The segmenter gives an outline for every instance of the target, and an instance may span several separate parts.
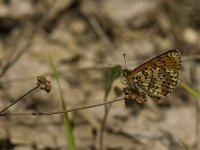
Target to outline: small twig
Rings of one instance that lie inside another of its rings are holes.
[[[0,111],[0,115],[1,114],[9,108],[18,102],[22,99],[27,95],[32,92],[38,88],[40,87],[38,86],[35,87],[29,91],[19,98],[13,102],[9,105],[4,108],[4,109]]]
[[[85,72],[93,70],[100,70],[98,71],[106,70],[110,68],[111,68],[111,66],[105,65],[98,65],[94,66],[80,67],[75,67],[66,69],[62,69],[58,70],[58,73],[61,74],[75,72]],[[0,84],[12,82],[20,82],[26,80],[31,80],[37,75],[31,75],[29,76],[25,76],[13,78],[1,78],[0,83]],[[45,75],[46,77],[46,75],[50,76],[54,75],[50,72],[47,72],[42,74]]]
[[[48,17],[50,13],[53,9],[54,7],[54,3],[56,2],[53,2],[52,6],[47,11],[41,20],[34,28],[29,34],[28,38],[27,38],[28,40],[26,42],[19,51],[16,51],[16,55],[12,54],[9,56],[8,57],[7,62],[3,65],[1,70],[0,71],[0,77],[4,76],[4,75],[9,69],[23,54],[29,50],[30,50],[31,44],[32,46],[33,39],[36,34],[36,32],[37,34],[39,30],[47,21]]]
[[[60,74],[64,73],[62,72],[71,73],[72,71],[76,72],[79,72],[95,70],[100,70],[100,71],[108,69],[112,67],[113,66],[103,65],[98,65],[94,66],[80,67],[69,68],[67,69],[62,69],[57,72]],[[15,82],[20,82],[26,80],[30,80],[34,78],[36,76],[34,75],[30,75],[32,76],[28,76],[13,78],[1,78],[0,84],[4,83]],[[183,60],[186,61],[188,61],[196,59],[200,59],[200,55],[195,55],[197,56],[192,55],[190,56],[183,56]],[[130,64],[134,64],[141,62],[144,62],[144,60],[134,60],[136,61],[131,61]],[[46,73],[43,74],[45,75],[52,75],[52,73],[48,72]],[[120,63],[115,63],[111,65],[116,65]],[[133,65],[129,65],[131,66]]]
[[[105,126],[107,119],[109,111],[111,107],[111,105],[107,106],[105,106],[105,111],[101,126],[100,135],[100,150],[103,150],[104,149],[103,145],[104,147],[103,141],[104,137],[103,139],[104,135],[104,132]]]
[[[0,114],[0,117],[5,116],[14,116],[18,115],[16,116],[27,115],[37,116],[50,115],[56,115],[64,113],[76,111],[80,110],[89,109],[91,108],[100,106],[105,105],[116,102],[124,100],[123,98],[118,98],[120,99],[117,99],[110,101],[98,104],[91,105],[89,106],[85,106],[77,108],[69,109],[65,111],[58,111],[47,113],[41,112],[25,113],[4,113]]]
[[[0,111],[0,115],[1,114],[9,108],[24,98],[24,97],[38,88],[42,89],[40,90],[45,90],[48,94],[51,90],[51,83],[50,81],[45,78],[47,77],[42,76],[38,76],[37,79],[37,86],[32,89],[16,100],[9,105],[4,108],[4,109]]]
[[[95,14],[94,9],[95,9],[92,3],[92,1],[85,1],[87,6],[87,12],[85,11],[84,15],[85,15],[89,22],[92,27],[101,40],[108,45],[108,46],[113,47],[113,43],[112,42],[107,35],[104,30],[101,26]]]
[[[185,61],[193,61],[197,59],[200,59],[200,55],[193,55],[189,56],[182,56],[182,60]],[[129,67],[134,65],[135,66],[137,64],[143,63],[149,60],[150,59],[141,59],[139,60],[129,61],[129,66],[128,64]]]
[[[90,23],[94,30],[100,38],[100,39],[110,46],[113,47],[112,41],[109,39],[105,32],[101,27],[98,21],[94,15],[86,15],[86,16],[88,19]]]
[[[185,61],[191,60],[200,59],[200,55],[193,55],[189,56],[183,56],[182,60],[183,59]]]
[[[104,138],[104,131],[106,122],[110,108],[111,108],[111,105],[109,105],[110,107],[109,107],[106,105],[105,104],[104,110],[104,114],[103,119],[101,125],[100,133],[100,137],[99,146],[100,150],[103,150],[104,149],[103,145],[104,147],[104,142],[103,144]],[[107,102],[108,93],[106,90],[104,98],[104,102]]]

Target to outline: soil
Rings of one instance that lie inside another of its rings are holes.
[[[68,109],[76,108],[101,103],[105,101],[106,79],[106,74],[110,68],[116,65],[124,66],[123,54],[126,54],[127,67],[133,69],[148,60],[171,49],[178,49],[182,56],[182,64],[180,72],[180,81],[199,91],[200,89],[200,0],[194,0],[95,0],[61,0],[57,1],[51,0],[42,1],[36,0],[1,0],[0,5],[0,97],[0,110],[19,98],[37,85],[37,76],[44,75],[51,83],[51,92],[47,93],[43,90],[36,90],[5,111],[10,113],[53,112],[62,110],[58,85],[54,77],[50,61],[51,57],[59,74],[61,89]],[[196,150],[200,149],[199,103],[197,98],[180,85],[176,88],[174,92],[161,99],[162,103],[158,104],[149,97],[144,105],[127,108],[123,101],[113,103],[109,110],[104,129],[103,140],[103,149],[108,150],[181,150],[185,149]],[[0,150],[63,150],[68,149],[64,129],[63,116],[59,115],[37,116],[30,115],[0,116]],[[105,111],[103,106],[68,113],[72,127],[77,150],[100,150],[100,142],[101,128]],[[120,81],[120,77],[115,80],[106,101],[116,99],[114,86],[122,90],[124,86]]]

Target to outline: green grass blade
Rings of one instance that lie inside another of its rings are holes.
[[[180,138],[180,141],[184,149],[185,150],[189,150],[188,144],[187,146]]]
[[[183,88],[196,97],[200,100],[200,93],[191,87],[186,84],[182,82],[180,82],[180,84]]]
[[[64,122],[64,126],[66,138],[68,146],[68,149],[71,150],[76,150],[76,147],[73,135],[71,126],[70,121],[68,115],[68,113],[64,113],[63,116]],[[51,57],[49,56],[48,56],[51,67],[52,71],[53,70],[55,78],[56,81],[59,89],[59,93],[62,106],[63,111],[64,110],[67,110],[67,107],[64,100],[63,94],[62,92],[59,78],[58,73]]]

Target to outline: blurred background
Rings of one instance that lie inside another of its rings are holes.
[[[52,91],[48,94],[39,90],[35,91],[27,96],[20,102],[10,108],[7,112],[50,112],[62,110],[58,87],[52,75],[48,75],[52,72],[48,58],[48,55],[52,57],[56,67],[60,74],[61,86],[68,109],[104,102],[105,88],[105,74],[110,66],[119,65],[124,66],[123,53],[126,53],[127,66],[132,69],[152,58],[171,49],[179,49],[182,55],[181,81],[200,92],[200,0],[194,0],[71,0],[0,0],[0,6],[0,98],[0,110],[35,86],[37,76],[46,74],[52,85]],[[149,98],[147,103],[143,107],[126,108],[123,101],[112,104],[105,124],[104,141],[104,149],[109,150],[184,150],[183,143],[188,146],[190,150],[200,150],[199,108],[198,99],[180,86],[172,93],[163,98],[161,104],[157,104]],[[64,132],[63,119],[61,115],[53,115],[49,116],[5,116],[0,118],[0,150],[67,150],[67,144]],[[98,150],[101,126],[104,114],[104,106],[69,113],[77,150]],[[113,84],[122,89],[123,85],[119,78]],[[108,101],[115,98],[114,91],[109,94]]]

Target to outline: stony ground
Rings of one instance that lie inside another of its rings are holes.
[[[179,49],[182,55],[181,81],[200,92],[200,15],[200,0],[103,0],[99,1],[89,0],[60,0],[56,1],[50,0],[43,1],[33,0],[1,0],[0,5],[0,81],[1,93],[0,110],[36,86],[36,78],[40,75],[44,75],[51,80],[52,90],[49,94],[39,90],[30,94],[21,101],[9,109],[9,112],[50,112],[62,110],[58,87],[53,77],[48,57],[51,56],[60,74],[61,85],[68,108],[74,108],[103,102],[105,91],[105,73],[109,67],[117,64],[124,66],[123,53],[126,53],[127,67],[132,68],[170,49]],[[123,101],[112,104],[105,124],[104,141],[104,148],[108,150],[180,150],[184,149],[181,141],[187,145],[190,150],[200,150],[199,105],[197,99],[180,86],[173,93],[162,99],[161,104],[157,104],[149,98],[147,103],[142,107],[126,108]],[[5,150],[63,150],[67,149],[66,139],[64,134],[63,119],[61,115],[52,115],[50,116],[5,116],[0,118],[0,149]],[[104,106],[69,113],[73,128],[73,132],[78,150],[95,150],[99,149],[100,130],[104,113]],[[123,85],[118,78],[113,84],[122,89]],[[114,91],[109,94],[108,101],[115,98]]]

